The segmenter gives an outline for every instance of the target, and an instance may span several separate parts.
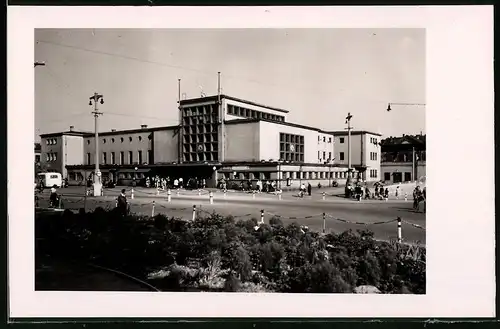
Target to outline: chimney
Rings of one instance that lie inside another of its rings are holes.
[[[74,127],[72,124],[69,128],[71,133],[72,132],[74,131]]]
[[[144,124],[142,126],[141,124],[141,129],[146,129],[148,126]]]
[[[111,129],[111,132],[116,132],[116,129]]]

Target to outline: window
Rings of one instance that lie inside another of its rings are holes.
[[[132,164],[133,162],[133,152],[131,151],[130,150],[128,155],[129,157],[129,164]]]
[[[233,106],[232,105],[228,105],[228,114],[233,114]]]
[[[103,142],[103,144],[106,144],[106,139],[104,137]]]
[[[90,140],[87,140],[87,144],[89,145],[90,144]]]
[[[320,151],[318,151],[318,160],[322,159],[321,158]]]
[[[326,137],[324,135],[323,140],[323,142],[326,142]]]
[[[91,163],[91,154],[89,153],[87,153],[87,165],[90,165]]]
[[[120,140],[123,144],[124,141],[124,138],[122,137],[121,136]]]
[[[56,161],[57,159],[57,152],[53,153],[53,161]]]
[[[318,136],[318,142],[322,139],[320,138],[322,137]]]
[[[132,142],[132,137],[130,135],[129,140],[129,142]]]
[[[407,181],[411,181],[411,173],[409,172],[405,172],[404,175],[404,179],[405,183]]]
[[[385,181],[389,181],[391,180],[390,175],[389,171],[388,173],[387,171],[385,174],[384,172],[384,179]]]
[[[142,136],[138,136],[138,140],[141,141],[142,141]]]
[[[111,152],[111,164],[114,164],[112,165],[116,164],[115,152]]]
[[[143,163],[142,154],[142,150],[139,150],[138,153],[138,163],[141,164]]]
[[[344,161],[344,152],[340,152],[339,156],[340,160],[340,161]]]
[[[124,153],[122,150],[120,153],[120,165],[126,164],[125,163],[124,157]]]
[[[340,140],[339,138],[340,143],[344,143],[344,137],[340,137]]]
[[[304,162],[304,136],[300,135],[294,135],[286,133],[280,133],[280,158],[286,161]]]
[[[370,177],[373,178],[377,178],[377,170],[375,169],[371,169],[370,172]]]
[[[326,152],[323,152],[323,160],[326,160]]]
[[[329,136],[328,143],[332,143],[332,138],[330,137]]]
[[[107,156],[106,152],[103,152],[103,164],[107,164]]]
[[[114,143],[115,141],[114,137],[113,139],[112,137],[111,142]]]
[[[333,160],[332,157],[332,152],[329,152],[328,160],[329,158],[329,160]]]

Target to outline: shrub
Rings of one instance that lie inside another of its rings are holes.
[[[101,208],[89,213],[80,212],[76,214],[66,211],[62,214],[37,214],[35,223],[36,236],[45,238],[37,241],[36,249],[37,265],[42,257],[48,256],[65,260],[79,260],[118,270],[145,280],[153,280],[160,289],[169,290],[201,289],[211,291],[266,291],[289,292],[352,292],[354,287],[361,285],[374,285],[383,293],[425,293],[426,259],[425,248],[418,246],[407,246],[395,243],[376,242],[371,231],[362,230],[323,235],[304,228],[295,223],[285,226],[278,217],[271,218],[270,223],[258,226],[255,219],[241,220],[235,223],[234,218],[211,214],[199,218],[194,222],[158,215],[153,218],[146,218],[133,215],[123,217],[115,211],[107,211]],[[160,278],[148,278],[153,271],[165,274]]]

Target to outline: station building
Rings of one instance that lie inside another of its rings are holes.
[[[389,137],[381,141],[382,161],[381,160],[382,179],[387,182],[394,183],[421,181],[425,181],[426,173],[426,135],[404,135],[397,137]]]
[[[328,186],[335,180],[342,184],[347,178],[347,148],[343,148],[347,138],[346,132],[329,132],[316,128],[287,122],[289,111],[225,95],[205,97],[179,101],[179,125],[150,128],[146,126],[131,130],[99,132],[100,171],[105,179],[111,179],[122,185],[131,184],[133,180],[156,175],[174,178],[181,177],[185,179],[195,177],[207,179],[207,185],[214,186],[222,179],[235,182],[264,180],[277,182],[281,188],[297,188],[303,181],[315,186],[319,183],[323,186]],[[51,159],[53,168],[57,167],[70,184],[79,184],[93,172],[95,164],[95,142],[93,133],[75,131],[71,128],[69,132],[41,135],[43,160]],[[379,180],[380,162],[379,149],[365,141],[380,137],[376,133],[352,131],[351,157],[355,175],[361,175],[364,180]],[[378,153],[367,162],[369,152]],[[365,175],[371,170],[377,170],[377,175]],[[48,140],[55,140],[55,144],[48,144]]]

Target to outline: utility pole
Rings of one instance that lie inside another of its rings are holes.
[[[89,103],[90,106],[94,105],[94,111],[90,113],[94,114],[95,136],[95,162],[94,185],[94,196],[102,196],[102,190],[101,173],[99,169],[99,152],[98,117],[104,113],[98,111],[98,107],[97,102],[98,104],[99,100],[102,105],[104,103],[103,99],[103,95],[99,95],[96,91],[93,96],[89,97],[90,100]]]
[[[221,96],[221,72],[218,72],[218,79],[217,98],[218,108],[219,118],[219,122],[221,126],[221,155],[220,162],[223,162],[225,157],[225,137],[224,116],[224,112],[222,107]]]
[[[34,67],[41,66],[45,66],[46,65],[45,62],[40,62],[36,61],[35,63],[34,61]]]
[[[348,133],[348,141],[347,139],[348,145],[348,179],[352,178],[351,177],[351,130],[354,128],[350,125],[351,123],[352,116],[350,112],[349,112],[346,118],[347,129]]]
[[[417,182],[416,171],[416,157],[415,148],[413,145],[412,150],[412,177],[415,182]]]
[[[178,142],[178,163],[181,164],[183,163],[182,141],[183,137],[183,125],[184,127],[183,120],[183,112],[181,106],[181,80],[179,77],[178,82],[178,104],[180,123],[179,122]]]

